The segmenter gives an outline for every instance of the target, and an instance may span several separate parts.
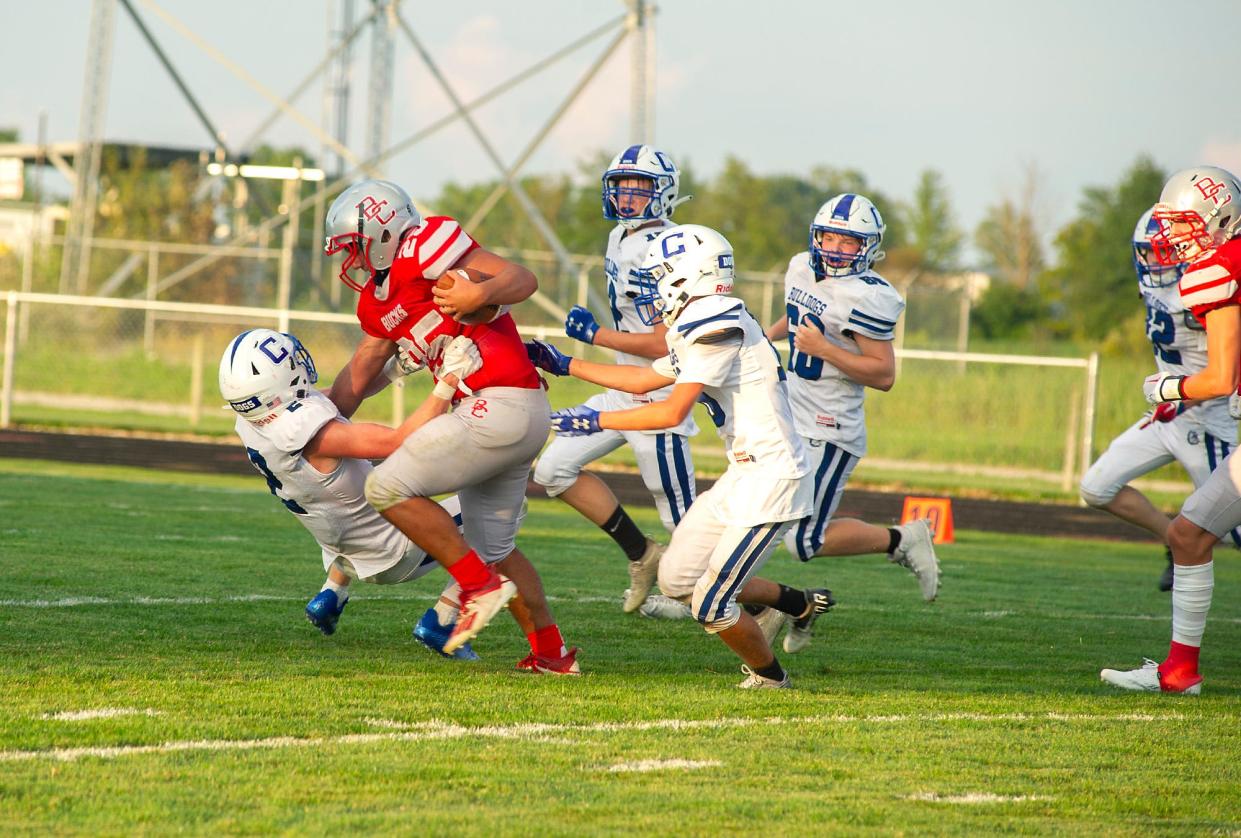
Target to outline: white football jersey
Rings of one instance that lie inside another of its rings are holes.
[[[654,362],[655,371],[683,382],[706,384],[701,399],[726,445],[727,457],[733,465],[781,478],[800,478],[810,470],[802,444],[795,431],[784,372],[779,355],[764,334],[763,329],[737,298],[714,295],[691,300],[679,314],[677,324],[666,333],[669,355]],[[714,344],[702,338],[726,329],[740,329],[741,337]]]
[[[808,252],[801,252],[790,260],[785,279],[785,297],[789,328],[790,353],[788,367],[790,372],[789,391],[797,430],[804,438],[826,440],[860,458],[865,456],[867,446],[864,407],[864,386],[850,379],[826,361],[797,351],[793,346],[792,338],[801,322],[808,321],[821,329],[829,342],[855,355],[862,353],[851,335],[856,334],[878,340],[893,340],[897,322],[905,307],[904,300],[889,283],[873,271],[817,280],[810,266]]]
[[[300,453],[318,431],[330,421],[344,421],[335,405],[319,391],[313,390],[308,397],[293,403],[267,424],[259,426],[238,416],[234,429],[245,446],[251,462],[266,478],[269,489],[311,533],[322,548],[325,567],[338,556],[348,559],[363,577],[379,572],[394,564],[404,556],[411,543],[402,533],[371,507],[364,495],[365,481],[372,469],[371,462],[343,457],[337,469],[328,474],[317,471]]]
[[[1154,288],[1139,285],[1139,290],[1146,309],[1146,332],[1153,349],[1157,368],[1162,372],[1180,375],[1190,375],[1202,371],[1207,365],[1207,333],[1184,305],[1178,285]],[[1226,397],[1207,401],[1187,411],[1177,420],[1200,424],[1203,429],[1222,439],[1236,439],[1236,422],[1229,416]]]
[[[618,224],[609,235],[604,265],[607,281],[607,290],[612,328],[618,331],[637,334],[650,334],[654,329],[642,321],[633,300],[642,290],[631,281],[641,266],[651,242],[661,233],[676,225],[663,218],[648,228],[631,232]],[[647,394],[633,394],[610,390],[613,402],[632,407],[664,399],[671,389],[664,388]],[[652,359],[616,351],[616,363],[644,366],[651,366]],[[692,415],[679,425],[666,431],[687,436],[695,435],[698,430]]]

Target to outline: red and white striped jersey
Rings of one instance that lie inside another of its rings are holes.
[[[1205,258],[1189,264],[1179,284],[1181,299],[1185,306],[1204,327],[1207,313],[1221,307],[1241,304],[1241,238],[1235,238],[1223,244]]]
[[[536,389],[541,386],[539,376],[530,362],[512,317],[506,313],[487,324],[468,325],[457,322],[439,309],[432,296],[435,280],[479,246],[453,218],[434,215],[406,234],[391,268],[386,276],[372,278],[359,296],[357,315],[363,331],[372,336],[392,340],[415,361],[424,363],[437,378],[443,349],[455,336],[464,335],[475,341],[482,359],[482,367],[467,378],[465,383],[475,392],[490,387],[513,387]]]

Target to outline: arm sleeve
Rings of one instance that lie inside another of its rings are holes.
[[[418,274],[429,280],[436,280],[468,253],[479,246],[460,226],[453,218],[442,216],[435,216],[427,219],[415,235],[416,242],[413,254]]]
[[[712,344],[695,343],[690,345],[681,362],[681,371],[677,378],[678,383],[699,383],[709,386],[718,386],[724,383],[733,369],[741,345],[738,340],[724,343]]]
[[[884,282],[882,285],[864,285],[870,293],[856,296],[850,303],[850,309],[847,320],[847,326],[851,331],[876,340],[890,341],[894,339],[896,325],[906,305],[897,291]]]

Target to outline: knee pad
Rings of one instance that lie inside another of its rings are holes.
[[[544,488],[549,497],[556,497],[563,493],[573,486],[577,480],[580,473],[580,467],[572,463],[556,462],[544,456],[539,459],[535,466],[532,477],[535,483]]]
[[[381,513],[387,509],[413,496],[399,482],[389,477],[384,469],[377,467],[368,476],[365,483],[364,494],[371,506]]]
[[[696,587],[692,598],[690,602],[691,612],[695,619],[704,629],[708,634],[715,634],[728,629],[735,625],[740,618],[741,608],[735,601],[730,601],[720,617],[715,616],[719,611],[718,604],[713,603],[708,614],[702,614],[705,593]]]
[[[1109,504],[1115,498],[1117,491],[1112,491],[1107,488],[1095,485],[1087,480],[1083,480],[1079,488],[1079,494],[1082,501],[1093,508],[1102,508]]]

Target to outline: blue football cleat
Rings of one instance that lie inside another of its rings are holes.
[[[348,601],[348,598],[338,604],[337,594],[332,590],[326,589],[319,592],[307,605],[305,611],[307,619],[325,635],[330,635],[335,632],[337,623]]]
[[[445,657],[468,661],[478,660],[479,656],[473,651],[470,644],[466,643],[450,655],[442,651],[453,629],[453,625],[441,626],[434,609],[430,608],[423,615],[413,629],[413,636],[415,640],[429,649]]]

